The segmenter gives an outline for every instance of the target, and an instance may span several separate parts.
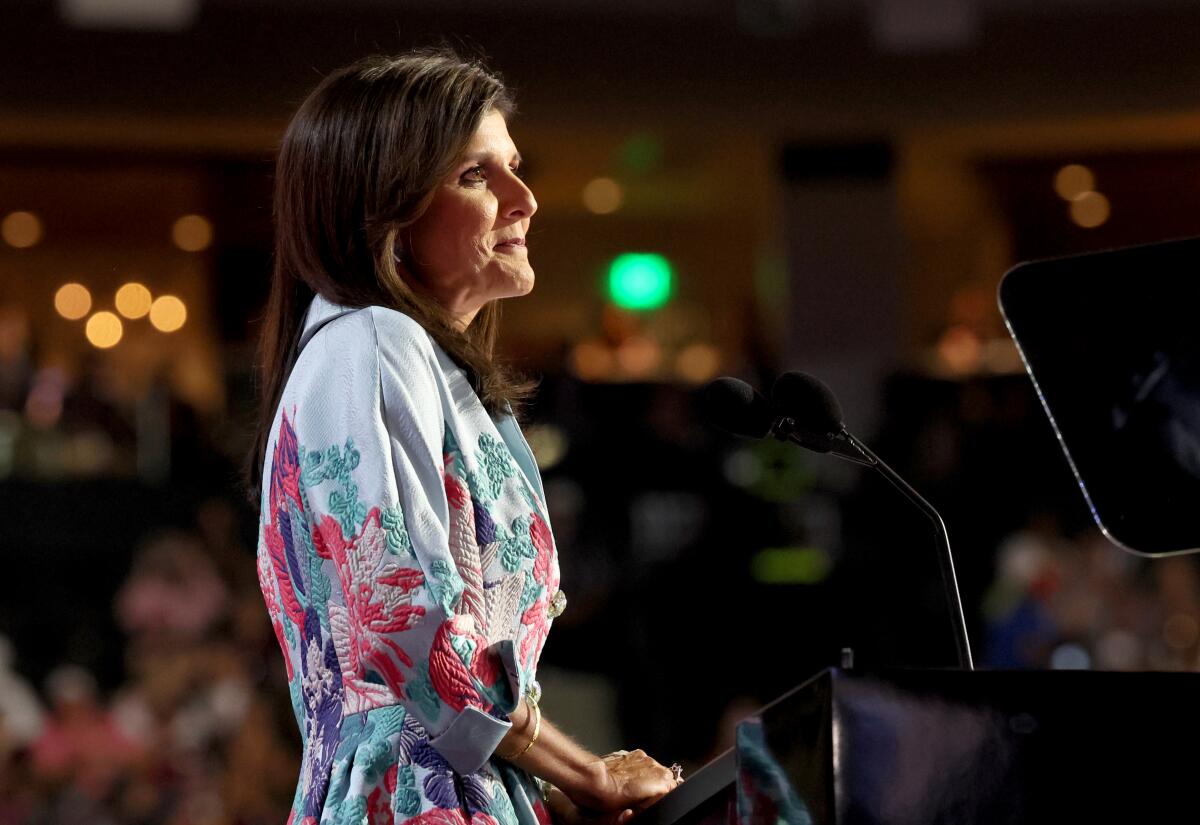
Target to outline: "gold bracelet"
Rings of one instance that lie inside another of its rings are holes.
[[[503,757],[508,761],[513,761],[522,756],[529,751],[536,741],[540,733],[541,717],[540,708],[536,701],[532,702],[526,697],[526,703],[527,707],[531,704],[535,715],[535,721],[533,733],[528,743],[519,751],[514,754]]]

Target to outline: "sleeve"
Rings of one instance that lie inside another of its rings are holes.
[[[362,481],[366,498],[358,506],[363,528],[349,539],[340,520],[326,516],[318,532],[335,564],[345,606],[329,613],[342,664],[348,706],[361,695],[365,707],[381,681],[425,728],[434,747],[458,773],[474,773],[489,759],[512,724],[508,719],[520,694],[520,676],[512,641],[487,645],[487,632],[469,612],[456,612],[465,586],[450,549],[450,510],[445,484],[443,456],[444,422],[441,400],[440,367],[428,338],[420,326],[400,313],[371,309],[369,314],[376,355],[371,416],[364,405],[352,425],[359,437],[358,454],[377,456],[377,464]],[[337,510],[336,496],[330,495],[331,509]]]

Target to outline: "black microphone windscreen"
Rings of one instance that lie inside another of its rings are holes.
[[[744,381],[730,377],[721,377],[707,384],[701,391],[699,399],[703,417],[711,426],[732,434],[752,438],[763,438],[770,432],[774,419],[770,404],[765,397]]]
[[[803,372],[794,371],[782,374],[775,382],[772,392],[772,403],[777,414],[792,418],[798,430],[803,432],[822,435],[840,432],[843,428],[843,419],[840,405],[832,391],[818,379]]]

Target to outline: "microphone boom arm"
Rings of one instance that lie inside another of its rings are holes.
[[[938,559],[951,617],[960,668],[973,672],[974,666],[947,530],[943,520],[935,508],[868,447],[844,428],[830,437],[833,441],[847,445],[861,457],[861,461],[839,451],[839,456],[877,469],[895,487],[931,519],[934,525],[939,547]]]

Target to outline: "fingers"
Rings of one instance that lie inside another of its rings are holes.
[[[631,751],[621,750],[607,754],[599,758],[608,777],[609,792],[606,799],[588,800],[587,804],[595,809],[607,811],[603,825],[625,825],[627,820],[656,802],[679,785],[681,769],[674,766],[668,767],[658,762],[640,748]]]

